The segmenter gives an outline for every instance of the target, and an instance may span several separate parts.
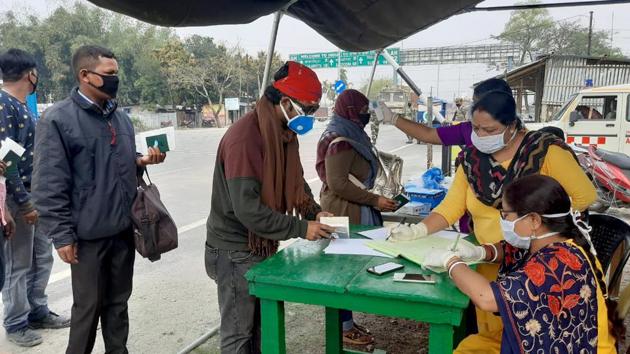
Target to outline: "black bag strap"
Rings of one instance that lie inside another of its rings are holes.
[[[148,172],[148,168],[145,167],[141,169],[137,175],[137,187],[142,187],[144,183],[144,185],[151,185],[152,183]],[[145,173],[149,183],[144,182],[144,176],[145,175]]]

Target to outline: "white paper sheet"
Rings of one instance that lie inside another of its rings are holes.
[[[321,223],[335,228],[335,232],[331,233],[331,237],[336,238],[346,239],[350,238],[349,217],[321,217],[320,220]]]
[[[389,235],[390,235],[391,231],[389,228],[383,227],[384,228],[380,228],[366,231],[359,232],[357,233],[363,236],[364,236],[373,240],[386,240]]]
[[[0,153],[0,159],[4,159],[9,152],[9,151],[13,151],[16,155],[20,157],[24,154],[25,150],[26,149],[13,140],[7,137],[1,142]]]
[[[373,249],[366,246],[365,242],[369,240],[353,239],[334,239],[330,241],[329,246],[324,249],[324,254],[333,254],[356,255],[377,256],[389,258],[393,258],[393,257],[377,251]]]

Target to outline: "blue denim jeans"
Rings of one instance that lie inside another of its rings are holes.
[[[5,239],[4,235],[0,232],[0,291],[3,289],[5,277],[5,264],[3,252],[4,248]]]
[[[35,231],[35,227],[26,223],[20,214],[10,203],[9,207],[15,216],[16,226],[15,235],[9,240],[4,240],[3,253],[5,268],[5,283],[1,293],[4,305],[4,327],[8,333],[15,332],[27,326],[29,321],[35,321],[41,319],[49,313],[47,296],[45,292],[51,272],[53,262],[52,247],[51,241],[40,233]]]

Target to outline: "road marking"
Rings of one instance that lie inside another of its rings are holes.
[[[67,269],[53,274],[50,276],[48,284],[50,284],[49,285],[61,280],[65,279],[71,276],[71,269]]]
[[[207,217],[199,220],[190,224],[184,226],[180,228],[178,228],[178,234],[182,234],[197,228],[201,226],[206,224],[208,218]]]
[[[184,226],[178,228],[178,234],[183,234],[195,229],[206,224],[207,218],[204,218]],[[71,269],[65,269],[65,270],[57,272],[51,275],[48,284],[49,285],[65,279],[71,276]]]
[[[412,146],[416,144],[407,144],[405,145],[404,145],[389,151],[388,153],[394,153],[404,149]]]

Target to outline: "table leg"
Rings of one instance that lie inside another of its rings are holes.
[[[341,338],[342,331],[340,317],[340,310],[338,309],[326,307],[325,318],[326,350],[326,354],[337,354],[342,353],[343,348],[342,345],[342,336]]]
[[[267,354],[286,354],[285,330],[284,302],[265,299],[260,299],[261,315],[262,353]]]
[[[429,354],[453,353],[453,329],[452,325],[442,324],[431,324],[429,332]]]

